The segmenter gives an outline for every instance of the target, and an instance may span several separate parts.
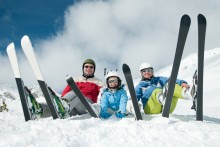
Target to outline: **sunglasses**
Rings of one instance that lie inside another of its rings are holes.
[[[95,66],[90,66],[86,65],[85,67],[84,65],[84,68],[88,68],[93,69],[94,67]]]
[[[152,68],[149,68],[141,70],[141,72],[149,72],[153,73],[153,69]]]
[[[116,79],[112,80],[110,80],[108,81],[109,85],[111,83],[117,83],[119,81]]]

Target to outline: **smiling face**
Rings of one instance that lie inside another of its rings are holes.
[[[151,68],[148,68],[141,70],[141,74],[144,79],[150,79],[153,75],[153,69]]]
[[[94,73],[94,65],[92,64],[86,63],[85,65],[84,63],[83,72],[86,76],[92,76]]]

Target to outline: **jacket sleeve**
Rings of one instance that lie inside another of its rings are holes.
[[[142,89],[139,83],[135,88],[135,91],[138,101],[140,100],[143,94],[142,91]]]
[[[162,87],[164,87],[169,78],[165,77],[160,77],[160,80],[159,81]]]
[[[160,83],[162,86],[163,87],[169,79],[170,78],[164,77],[160,77],[160,82],[162,83]],[[184,83],[188,83],[186,81],[177,79],[176,81],[176,85],[177,84],[181,86],[183,82]]]
[[[105,91],[102,95],[100,105],[101,108],[100,113],[107,113],[108,103],[107,97]]]
[[[186,84],[188,83],[184,80],[177,79],[176,81],[176,85],[177,84],[181,86],[183,84],[181,83],[186,83]]]
[[[119,111],[121,111],[121,113],[126,113],[126,107],[128,99],[128,98],[127,94],[125,90],[122,90],[121,95],[120,103],[119,107]]]

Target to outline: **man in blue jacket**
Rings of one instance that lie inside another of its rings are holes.
[[[138,101],[141,100],[145,114],[157,114],[162,112],[163,106],[165,102],[165,99],[163,99],[163,91],[167,91],[165,90],[168,86],[168,78],[166,77],[158,76],[154,76],[154,71],[152,66],[148,63],[142,63],[139,70],[140,70],[142,78],[138,85],[135,88],[135,90]],[[193,100],[192,96],[193,97],[190,93],[191,90],[189,85],[188,85],[186,81],[177,79],[176,82],[174,93],[171,106],[170,112],[171,114],[174,110],[176,106],[178,99],[188,99]]]

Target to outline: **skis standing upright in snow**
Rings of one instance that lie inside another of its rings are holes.
[[[162,116],[165,117],[169,117],[170,107],[171,107],[172,99],[174,91],[176,81],[178,73],[181,60],[183,51],[185,44],[188,33],[190,27],[191,21],[189,16],[187,15],[183,15],[181,19],[179,33],[178,39],[175,56],[174,59],[172,70],[170,78],[168,85],[168,92],[167,92],[165,104],[163,108]]]
[[[17,86],[20,97],[22,107],[24,116],[25,117],[25,121],[31,120],[32,119],[32,115],[31,111],[28,106],[28,100],[27,96],[28,97],[23,81],[21,77],[19,68],[16,54],[15,50],[14,43],[12,43],[8,45],[7,49],[7,53],[9,57],[10,62],[13,70]]]
[[[137,99],[135,92],[134,86],[131,73],[129,66],[127,64],[123,64],[123,67],[122,67],[125,78],[127,83],[131,98],[135,113],[136,120],[142,120],[142,116],[140,111]]]
[[[24,52],[33,70],[39,84],[45,98],[48,106],[52,115],[53,119],[60,117],[53,100],[53,98],[49,91],[48,87],[42,76],[40,68],[37,62],[31,42],[28,36],[25,35],[21,40],[21,45]]]
[[[206,28],[206,18],[201,14],[199,14],[197,18],[198,20],[198,81],[197,90],[196,113],[196,120],[203,121],[203,80],[204,62],[204,52]]]

